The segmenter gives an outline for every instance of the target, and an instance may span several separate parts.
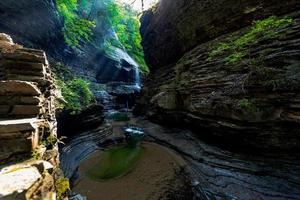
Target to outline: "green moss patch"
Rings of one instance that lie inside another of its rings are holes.
[[[131,170],[133,169],[139,159],[142,155],[144,150],[143,148],[139,146],[135,147],[124,146],[121,146],[114,148],[104,152],[97,163],[87,171],[87,176],[92,179],[97,181],[101,181],[120,177],[126,174]]]
[[[268,18],[263,20],[254,21],[250,29],[240,37],[232,39],[226,42],[219,43],[214,46],[209,54],[209,60],[213,59],[220,56],[226,55],[225,60],[227,64],[232,64],[242,60],[244,57],[249,56],[249,47],[258,43],[259,39],[278,39],[280,36],[279,31],[283,28],[292,24],[294,19],[288,18],[279,18],[275,16],[272,16]]]

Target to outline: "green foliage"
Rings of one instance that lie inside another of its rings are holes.
[[[82,40],[87,41],[91,41],[91,37],[93,33],[92,31],[95,26],[95,23],[91,21],[84,19],[76,18],[74,19],[65,21],[65,25],[63,29],[64,37],[65,40],[68,45],[73,48],[80,48],[81,44],[80,43]]]
[[[218,44],[210,53],[210,57],[215,57],[222,54],[226,51],[230,49],[231,47],[229,44],[222,42]]]
[[[43,145],[48,149],[52,148],[57,142],[58,140],[55,136],[51,135],[49,136],[45,139],[41,141],[42,146]]]
[[[69,179],[62,177],[63,178],[58,178],[55,182],[55,186],[57,194],[58,199],[63,199],[66,195],[66,193],[69,189],[70,191],[70,186]]]
[[[63,30],[64,38],[67,44],[71,47],[75,49],[76,48],[80,48],[82,42],[86,41],[90,41],[93,32],[92,31],[95,26],[95,23],[89,20],[83,18],[77,14],[78,8],[78,0],[56,0],[58,10],[60,14],[64,19],[64,25]],[[87,0],[86,2],[82,2],[83,4],[87,4]]]
[[[40,155],[37,151],[38,150],[32,150],[31,153],[31,159],[29,160],[36,160],[40,159],[41,156]]]
[[[248,112],[249,112],[253,113],[257,111],[257,109],[255,105],[253,100],[245,99],[245,98],[241,100],[238,103],[239,107],[244,110]]]
[[[89,85],[89,83],[84,80],[79,78],[74,79],[67,82],[66,83],[60,80],[56,81],[61,90],[63,98],[67,102],[64,104],[64,108],[71,110],[76,113],[76,112],[80,111],[84,108],[91,104],[93,100],[93,94],[90,90]]]
[[[268,18],[263,20],[254,21],[251,28],[243,35],[232,41],[225,43],[224,42],[220,43],[211,51],[209,55],[209,60],[226,53],[230,54],[224,60],[229,64],[231,64],[240,61],[244,56],[248,55],[247,50],[248,47],[257,43],[259,38],[266,39],[275,39],[279,37],[279,29],[280,29],[293,23],[293,19],[289,18],[279,18],[275,16],[272,16]]]
[[[225,58],[225,60],[228,64],[232,64],[237,62],[241,60],[245,55],[245,53],[243,52],[236,52],[234,53],[233,53]]]
[[[140,23],[136,12],[130,8],[130,6],[125,4],[121,5],[113,1],[109,4],[108,9],[108,16],[121,44],[126,50],[135,60],[140,66],[141,72],[150,72],[145,62],[144,57],[143,50],[141,44],[141,36],[139,32]],[[108,46],[109,49],[109,45],[114,45],[112,40]]]

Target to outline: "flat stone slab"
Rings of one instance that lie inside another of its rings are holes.
[[[6,173],[7,172],[0,172],[0,189],[1,187],[0,194],[0,198],[16,193],[20,193],[24,191],[29,189],[38,179],[42,177],[40,173],[36,167],[27,167],[29,168],[17,169],[17,170]]]
[[[21,96],[26,95],[31,96],[37,96],[41,95],[41,93],[37,86],[30,82],[22,81],[18,81],[12,80],[10,81],[0,81],[0,95],[3,96],[9,95],[12,94],[17,94]]]
[[[34,131],[38,126],[38,124],[43,122],[43,120],[35,118],[30,118],[26,119],[8,120],[0,120],[0,136],[1,138],[1,133],[8,133],[24,131]]]

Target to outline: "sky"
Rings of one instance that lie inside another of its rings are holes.
[[[141,11],[142,7],[142,1],[140,0],[117,0],[123,3],[129,4],[132,5],[133,9],[138,10],[136,11]],[[152,5],[158,2],[158,0],[144,0],[144,10],[145,10],[149,9]]]

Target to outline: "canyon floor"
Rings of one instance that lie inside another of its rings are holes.
[[[82,162],[79,169],[79,179],[75,182],[74,191],[86,197],[90,200],[99,200],[99,194],[101,194],[101,199],[120,200],[143,200],[170,199],[172,192],[175,192],[186,187],[186,182],[185,178],[180,169],[185,166],[185,162],[178,156],[169,150],[159,145],[152,143],[144,142],[141,144],[145,150],[142,156],[133,169],[129,173],[122,177],[115,179],[103,181],[95,181],[89,178],[86,174],[89,169],[96,163],[103,152],[99,151],[95,153],[88,159]]]

